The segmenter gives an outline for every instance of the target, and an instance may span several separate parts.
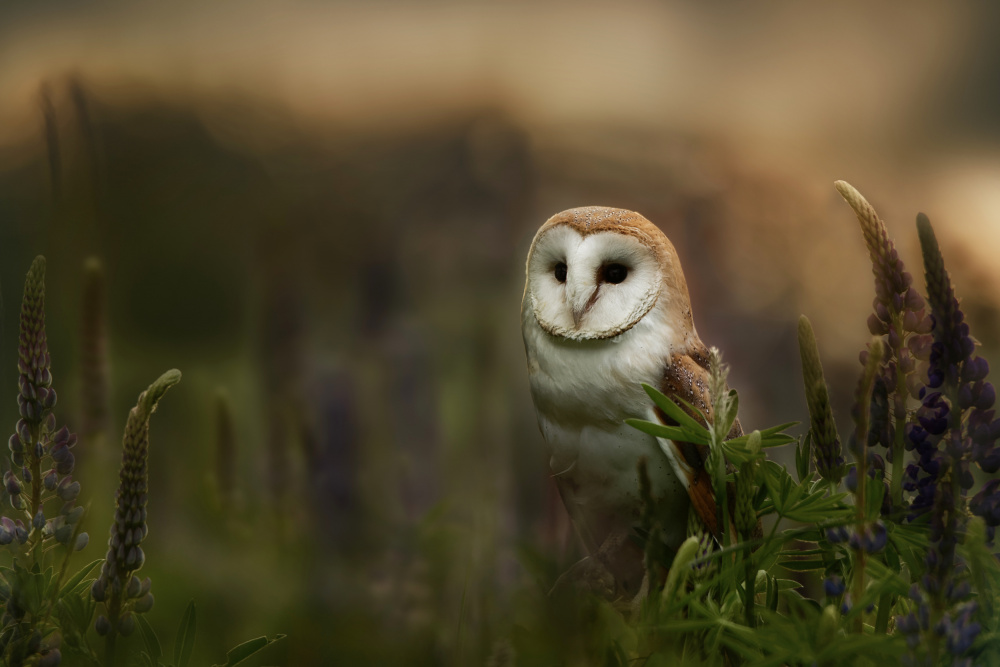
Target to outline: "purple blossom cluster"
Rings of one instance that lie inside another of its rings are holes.
[[[20,516],[0,518],[0,545],[38,545],[55,542],[80,551],[88,542],[88,535],[79,531],[79,523],[85,509],[75,503],[80,492],[80,484],[71,478],[76,464],[73,450],[78,438],[65,426],[58,428],[53,410],[58,400],[54,387],[45,324],[45,258],[40,256],[35,258],[26,276],[20,314],[18,348],[18,395],[19,419],[8,443],[12,467],[3,474],[3,487],[11,506]],[[14,628],[8,636],[10,645],[5,642],[5,650],[24,659],[37,655],[38,664],[58,665],[60,657],[57,641],[44,648],[30,640],[38,631],[23,604],[24,594],[13,591],[4,601],[0,625]],[[7,582],[12,588],[23,584]]]
[[[916,459],[906,469],[904,489],[913,493],[908,519],[913,522],[926,515],[930,528],[930,547],[925,559],[926,570],[913,597],[915,611],[897,618],[897,625],[909,638],[931,632],[938,647],[942,644],[957,665],[972,661],[968,654],[980,630],[974,602],[967,601],[971,593],[964,565],[955,550],[965,531],[967,508],[984,519],[990,542],[1000,521],[998,480],[990,481],[968,503],[967,492],[975,485],[972,464],[991,474],[1000,468],[1000,453],[995,445],[1000,434],[1000,420],[994,419],[995,390],[987,380],[988,362],[975,355],[975,345],[948,276],[934,233],[926,216],[920,215],[917,222],[923,254],[928,294],[933,320],[933,340],[929,350],[929,365],[925,385],[919,392],[921,404],[907,428],[906,446]]]
[[[915,396],[921,384],[918,363],[927,359],[932,319],[925,311],[925,300],[912,285],[912,276],[906,271],[883,222],[868,202],[852,186],[838,181],[837,188],[856,212],[868,248],[875,280],[875,295],[872,314],[868,317],[868,328],[873,335],[881,337],[885,351],[871,395],[870,419],[866,445],[870,452],[866,461],[870,477],[882,481],[884,488],[882,516],[891,515],[894,506],[902,504],[902,451],[898,451],[907,414],[907,397]],[[893,485],[887,483],[886,459],[891,462]],[[869,354],[868,350],[861,352],[861,363],[866,366]],[[876,447],[884,448],[884,457],[874,451]]]

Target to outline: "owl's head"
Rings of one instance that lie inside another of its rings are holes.
[[[681,322],[691,322],[688,291],[676,252],[667,237],[643,216],[627,210],[599,207],[586,207],[567,210],[552,217],[537,232],[529,251],[526,270],[525,308],[530,307],[540,327],[550,335],[573,340],[597,340],[615,337],[631,329],[657,305],[675,310]]]

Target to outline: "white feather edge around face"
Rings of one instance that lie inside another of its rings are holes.
[[[635,237],[610,231],[583,236],[569,226],[556,226],[545,232],[534,244],[527,265],[527,280],[532,308],[539,325],[550,334],[574,340],[594,340],[615,337],[633,327],[656,303],[662,281],[659,260],[654,252]],[[620,284],[601,283],[597,278],[602,266],[611,263],[622,264],[628,268],[628,277]],[[566,266],[566,279],[561,282],[555,277],[554,268],[559,262]],[[583,315],[574,319],[574,310]]]

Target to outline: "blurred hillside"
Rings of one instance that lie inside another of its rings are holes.
[[[666,231],[684,263],[700,335],[725,351],[747,426],[805,419],[794,321],[804,312],[814,324],[844,430],[873,292],[870,267],[856,220],[831,185],[842,177],[860,188],[885,218],[911,273],[921,274],[913,217],[921,209],[933,220],[974,334],[994,361],[1000,344],[1000,102],[993,84],[1000,69],[993,10],[938,5],[805,7],[783,2],[755,11],[728,2],[710,9],[692,4],[394,5],[241,3],[78,7],[65,2],[62,10],[0,9],[0,262],[0,418],[14,425],[17,311],[23,276],[35,253],[48,256],[48,325],[62,416],[78,414],[82,266],[88,255],[100,256],[108,275],[112,419],[111,443],[96,444],[83,483],[95,507],[88,530],[100,545],[111,510],[116,442],[137,394],[165,368],[180,367],[185,378],[153,418],[148,569],[158,596],[152,622],[170,631],[191,596],[204,611],[197,656],[219,662],[227,647],[248,636],[286,632],[291,636],[265,662],[479,663],[505,631],[511,589],[523,583],[525,552],[569,560],[525,377],[519,318],[524,256],[537,226],[560,209],[592,204],[636,209]],[[212,481],[216,455],[216,390],[232,398],[236,499],[220,506]]]

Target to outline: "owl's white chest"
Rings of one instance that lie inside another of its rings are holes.
[[[664,511],[677,511],[676,530],[668,530],[667,542],[676,545],[683,539],[689,500],[685,490],[655,439],[623,423],[626,418],[651,418],[652,403],[641,387],[642,382],[656,385],[661,378],[673,344],[671,323],[655,308],[629,331],[614,339],[591,341],[567,341],[544,333],[526,312],[523,326],[531,389],[541,430],[549,452],[551,472],[556,477],[570,513],[578,523],[583,522],[598,543],[613,528],[633,524],[640,506],[637,467],[640,458],[646,456],[653,494]]]

